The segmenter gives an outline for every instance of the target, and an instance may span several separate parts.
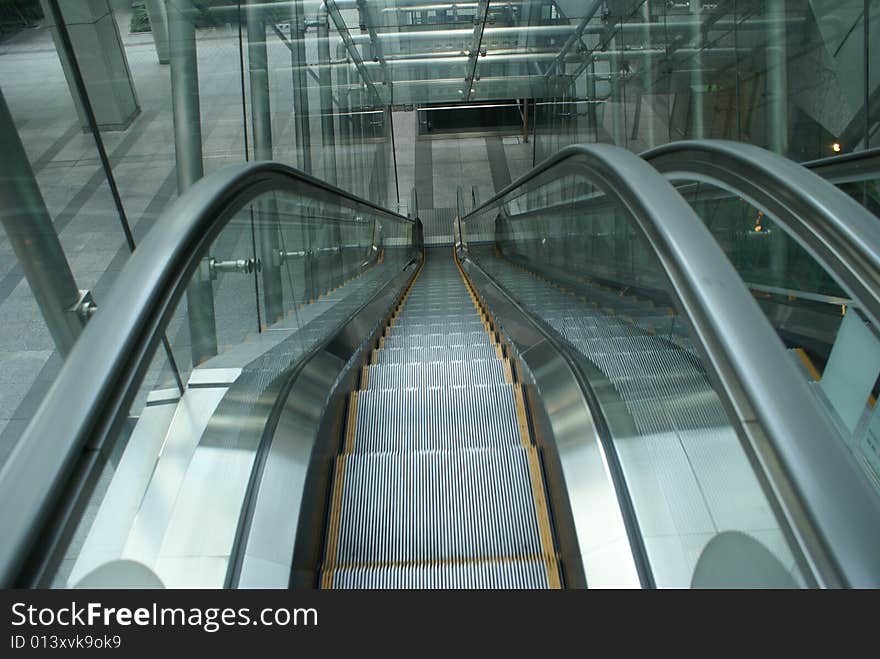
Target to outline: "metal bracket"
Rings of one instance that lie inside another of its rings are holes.
[[[85,290],[79,289],[79,300],[67,311],[75,314],[84,326],[87,321],[97,310],[97,305],[93,298],[90,290]]]
[[[279,250],[278,255],[281,263],[294,259],[314,256],[323,253],[337,253],[341,251],[341,246],[332,246],[330,247],[323,247],[294,251],[289,251]]]
[[[245,274],[252,274],[255,270],[259,272],[261,269],[261,263],[257,260],[252,258],[248,259],[220,260],[213,258],[208,258],[208,264],[210,279],[215,280],[221,272],[235,272]]]

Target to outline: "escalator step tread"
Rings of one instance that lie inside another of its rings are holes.
[[[363,565],[379,563],[480,559],[541,554],[541,543],[531,488],[527,451],[523,446],[505,448],[354,454],[346,456],[344,467],[345,488],[342,495],[340,526],[335,565]],[[371,534],[362,533],[365,528],[373,529]]]
[[[344,448],[335,461],[334,486],[321,582],[325,588],[470,588],[559,587],[560,580],[544,500],[539,454],[528,433],[520,385],[513,383],[513,372],[505,351],[478,308],[453,259],[428,255],[421,271],[394,315],[363,373],[360,390],[351,395]]]
[[[486,345],[491,343],[491,337],[484,331],[474,331],[472,332],[458,332],[423,334],[392,334],[385,339],[384,348],[407,347],[446,347],[467,346]]]
[[[520,445],[521,440],[517,423],[513,384],[496,386],[465,387],[395,390],[366,390],[358,393],[357,421],[353,451],[358,452],[381,451],[415,451]]]
[[[506,382],[503,362],[497,359],[484,359],[395,364],[373,364],[369,366],[369,388],[376,389],[423,388],[455,386],[477,386],[487,384],[500,384]]]
[[[385,349],[376,352],[377,364],[412,364],[426,362],[451,361],[487,360],[495,358],[497,353],[495,347],[491,345],[419,348],[388,348],[386,343]]]
[[[363,589],[539,589],[548,588],[546,564],[542,558],[529,557],[515,560],[456,562],[438,565],[429,563],[399,566],[367,566],[337,569],[332,579],[332,588]]]

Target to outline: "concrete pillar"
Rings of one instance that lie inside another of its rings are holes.
[[[108,0],[57,0],[66,23],[76,59],[82,74],[99,129],[109,131],[126,129],[141,111],[119,32]],[[65,52],[51,18],[52,13],[47,0],[41,0],[43,8],[81,124],[84,130],[88,130],[87,119],[79,99],[71,70],[69,54]]]
[[[4,97],[0,91],[0,157],[0,219],[59,353],[64,357],[70,352],[82,328],[84,318],[75,312],[75,308],[80,298],[80,294],[37,183]]]
[[[183,193],[203,176],[202,145],[197,58],[192,0],[166,0],[172,94],[172,110],[175,140],[175,151],[179,194]],[[196,366],[217,353],[217,341],[213,292],[208,261],[206,257],[200,264],[187,289],[187,306],[192,352],[192,362]]]
[[[164,64],[169,64],[169,50],[168,43],[167,22],[163,0],[145,0],[145,6],[150,23],[151,29],[159,63]]]

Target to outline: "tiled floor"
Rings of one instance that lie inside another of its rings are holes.
[[[129,257],[123,233],[91,136],[80,129],[64,76],[48,31],[40,28],[24,31],[0,44],[0,87],[8,103],[79,287],[91,289],[99,305]],[[117,18],[142,112],[126,131],[102,133],[135,240],[141,240],[177,192],[168,67],[158,64],[150,34],[128,35],[128,17],[121,13]],[[497,182],[515,178],[531,167],[532,147],[516,137],[430,140],[429,148],[415,138],[415,113],[396,112],[394,118],[398,178],[396,185],[402,204],[408,205],[413,184],[420,187],[421,208],[455,208],[457,187],[462,185],[467,200],[474,185],[483,201],[494,194]],[[0,359],[0,465],[5,460],[59,370],[62,363],[5,234],[0,232]],[[226,26],[198,31],[198,45],[204,165],[206,172],[245,158],[237,28]],[[268,40],[275,158],[296,165],[289,53],[277,39]],[[339,185],[367,191],[362,173],[359,180],[341,180]],[[321,136],[317,116],[312,117],[313,144]],[[394,175],[389,177],[389,204],[396,202]],[[174,344],[176,331],[184,324],[181,313],[169,331]],[[317,87],[309,87],[311,109],[318,108]],[[353,161],[353,153],[339,148],[338,162]],[[316,149],[315,174],[321,175],[320,149]],[[431,158],[418,161],[415,154],[428,152]]]

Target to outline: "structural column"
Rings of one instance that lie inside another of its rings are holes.
[[[690,0],[691,11],[693,23],[692,34],[692,45],[696,49],[691,66],[691,137],[695,139],[701,139],[705,137],[704,95],[703,60],[701,51],[702,45],[702,31],[701,26],[702,0]]]
[[[593,141],[598,143],[600,138],[599,134],[598,107],[598,103],[596,87],[596,60],[591,58],[591,62],[585,70],[587,91],[586,96],[588,100],[587,111],[587,115],[589,127],[593,135]]]
[[[320,102],[324,173],[324,180],[335,184],[337,180],[337,166],[335,148],[335,134],[332,87],[332,78],[330,58],[329,27],[329,22],[326,8],[322,5],[317,19],[318,27],[317,47],[318,51],[318,71],[320,91]]]
[[[0,219],[59,353],[64,357],[69,353],[82,329],[85,318],[77,309],[81,296],[57,235],[4,97],[0,91],[0,204]]]
[[[364,108],[361,103],[362,95],[360,86],[355,83],[349,94],[350,101],[351,133],[353,154],[352,191],[359,196],[367,196],[364,181],[369,178],[365,171],[364,160],[363,128]]]
[[[786,17],[786,0],[768,0],[767,5],[766,73],[767,99],[768,148],[773,151],[782,155],[786,155],[788,148],[787,74]]]
[[[104,130],[125,130],[140,113],[140,108],[119,32],[108,0],[56,0],[66,23],[75,55],[83,77],[99,129]],[[77,93],[69,56],[62,45],[53,22],[48,0],[40,0],[64,71],[77,113],[84,130],[88,130],[88,122]]]
[[[343,148],[343,156],[341,164],[341,171],[343,175],[338,183],[344,189],[353,191],[355,183],[353,164],[352,120],[351,115],[351,97],[349,87],[349,78],[347,65],[342,65],[339,70],[339,96],[341,105],[340,112],[340,135]]]
[[[624,85],[620,59],[618,55],[618,40],[616,36],[609,41],[609,48],[613,54],[609,61],[611,94],[610,98],[611,122],[611,131],[614,144],[623,147],[627,145],[626,132]]]
[[[267,44],[266,39],[266,25],[255,2],[251,0],[247,8],[248,67],[250,84],[252,130],[256,160],[273,160],[273,154]],[[280,259],[280,247],[277,203],[275,197],[265,197],[254,201],[257,215],[256,223],[261,254],[261,274],[266,324],[277,322],[283,315],[283,294]]]
[[[653,59],[645,56],[642,60],[642,85],[641,122],[645,129],[645,147],[650,148],[656,145],[654,130],[653,112],[654,74]],[[642,32],[643,47],[648,50],[652,44],[650,23],[651,19],[650,0],[644,0],[642,7],[642,16],[645,26]]]
[[[768,131],[767,145],[769,149],[784,156],[788,151],[787,69],[786,26],[786,0],[767,0],[767,16],[768,22],[766,46],[767,121]],[[777,226],[775,235],[771,241],[771,268],[779,283],[785,282],[787,278],[788,246],[789,237]]]
[[[310,134],[309,107],[306,69],[307,63],[305,48],[305,15],[303,7],[303,0],[291,0],[292,14],[290,23],[291,55],[295,132],[300,168],[307,173],[312,173]]]
[[[162,0],[145,0],[145,6],[149,20],[159,63],[164,64],[169,64],[169,49],[168,42],[167,23],[164,6]]]
[[[179,194],[183,193],[203,176],[202,147],[198,72],[194,20],[194,11],[191,0],[166,0],[172,95],[172,109],[175,143],[176,166]],[[208,258],[202,260],[187,289],[187,302],[193,364],[198,365],[217,353],[217,342],[213,293]]]

